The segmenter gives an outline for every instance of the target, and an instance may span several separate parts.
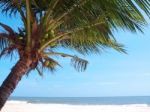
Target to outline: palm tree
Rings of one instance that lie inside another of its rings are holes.
[[[122,45],[117,42],[113,34],[114,30],[122,29],[126,29],[133,32],[142,31],[142,27],[147,24],[141,12],[142,11],[149,16],[150,14],[150,0],[42,0],[42,2],[39,0],[0,0],[1,9],[3,13],[10,14],[11,16],[15,14],[19,14],[18,16],[22,20],[23,26],[19,27],[17,31],[15,31],[7,25],[0,22],[0,26],[6,31],[0,33],[0,57],[7,55],[11,55],[14,51],[19,57],[18,63],[16,63],[7,77],[0,87],[0,110],[1,110],[8,98],[14,90],[19,82],[23,76],[29,73],[33,70],[37,70],[40,75],[43,75],[43,70],[48,68],[51,72],[58,66],[62,66],[55,60],[54,56],[59,56],[63,58],[67,58],[71,59],[72,64],[75,69],[79,71],[83,71],[86,69],[88,62],[85,60],[75,55],[67,54],[59,51],[55,48],[63,48],[76,51],[81,54],[85,55],[94,53],[98,53],[105,48],[112,48],[120,52],[125,52]]]

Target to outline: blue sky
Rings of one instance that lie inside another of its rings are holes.
[[[85,72],[80,72],[82,73],[77,72],[70,66],[70,62],[67,60],[63,60],[60,58],[57,59],[62,63],[63,68],[58,68],[58,70],[54,73],[49,72],[45,72],[45,76],[41,77],[37,75],[37,72],[32,72],[27,78],[26,76],[22,79],[17,88],[14,92],[12,96],[29,96],[52,97],[80,97],[85,96],[83,97],[93,96],[91,97],[104,96],[146,96],[150,95],[150,39],[150,35],[149,28],[150,30],[150,25],[144,28],[144,34],[139,33],[137,34],[133,34],[127,31],[121,31],[115,32],[115,36],[117,37],[118,41],[124,44],[128,54],[121,54],[113,50],[109,49],[103,52],[99,55],[92,55],[83,57],[88,60],[90,64]],[[11,61],[7,58],[0,59],[0,85],[10,71],[12,66],[15,64],[15,60]],[[21,27],[21,24],[18,18],[11,18],[1,15],[0,16],[0,21],[5,23],[16,29],[16,24]]]

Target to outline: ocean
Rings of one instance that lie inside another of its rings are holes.
[[[126,96],[122,97],[13,97],[9,98],[9,101],[18,101],[22,102],[21,101],[29,103],[40,104],[62,104],[79,105],[121,105],[138,104],[145,104],[150,105],[150,96]]]

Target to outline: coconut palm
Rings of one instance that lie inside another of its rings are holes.
[[[100,52],[106,48],[112,48],[120,52],[125,52],[122,45],[117,42],[113,34],[114,30],[122,29],[126,29],[133,32],[142,31],[142,27],[147,24],[141,12],[142,11],[149,16],[150,14],[150,0],[41,0],[0,0],[1,9],[3,13],[11,15],[17,14],[22,21],[23,25],[22,27],[18,27],[17,31],[5,24],[0,22],[0,26],[6,31],[0,33],[0,57],[7,55],[11,55],[12,57],[14,52],[18,54],[19,59],[12,69],[8,76],[2,84],[0,88],[0,108],[1,110],[8,98],[14,90],[19,82],[23,76],[30,73],[30,71],[35,70],[40,74],[38,75],[43,75],[43,71],[47,69],[53,72],[57,66],[61,66],[54,57],[59,56],[63,58],[67,58],[71,59],[72,64],[75,69],[79,71],[83,71],[86,69],[88,62],[74,54],[73,55],[62,52],[55,48],[60,48],[77,51],[79,53],[83,55],[91,54]]]

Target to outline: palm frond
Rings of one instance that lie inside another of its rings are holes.
[[[0,0],[0,4],[2,9],[2,12],[10,15],[10,16],[16,14],[18,11],[18,6],[21,5],[22,5],[20,1],[19,3],[20,0],[15,1],[17,0]]]
[[[0,51],[0,58],[4,57],[4,56],[8,58],[8,57],[12,60],[15,55],[16,57],[17,49],[15,47],[10,45],[9,47],[5,47],[4,49]]]
[[[80,4],[80,0],[78,2],[78,0],[71,3],[73,4],[69,7],[67,3],[70,1],[63,2],[65,7],[67,7],[61,9],[63,14],[58,14],[59,18],[61,18],[60,22],[56,19],[55,21],[55,16],[51,15],[50,18],[45,23],[47,26],[46,29],[50,29],[46,31],[46,35],[48,35],[48,37],[46,37],[45,35],[43,41],[45,38],[44,44],[42,44],[41,51],[45,48],[52,44],[49,43],[55,43],[55,42],[67,37],[74,37],[71,35],[76,35],[77,38],[81,37],[86,35],[82,35],[85,30],[87,30],[86,32],[91,35],[90,38],[93,38],[93,34],[88,33],[88,29],[90,30],[97,35],[98,33],[102,35],[96,37],[103,38],[100,40],[107,40],[108,38],[113,37],[114,37],[112,31],[114,29],[120,29],[118,28],[127,29],[132,32],[141,31],[142,33],[143,26],[147,24],[143,16],[133,1],[123,0],[114,0],[110,1],[98,0],[93,1],[89,0],[85,0],[82,2],[87,2],[83,5],[78,5],[79,2]],[[92,47],[97,51],[96,44]],[[54,31],[53,35],[50,33]],[[67,14],[70,12],[71,10],[71,14]],[[114,45],[118,45],[116,43],[116,41]],[[108,43],[109,44],[110,43],[110,39]],[[105,45],[106,45],[106,41],[105,41]],[[108,45],[108,47],[112,47],[110,46]],[[47,27],[49,27],[51,28],[47,28]],[[46,40],[45,37],[47,38]]]
[[[147,14],[150,18],[150,0],[134,0],[134,2]]]
[[[132,31],[135,31],[136,27],[138,30],[144,21],[145,23],[145,21],[139,10],[134,6],[135,7],[131,6],[132,1],[131,3],[125,0],[124,1],[120,0],[105,1],[103,0],[97,0],[93,1],[89,1],[86,6],[85,4],[83,7],[82,7],[76,10],[70,15],[63,19],[64,22],[65,20],[65,24],[67,24],[69,29],[73,27],[81,26],[82,25],[86,25],[89,23],[93,22],[98,19],[103,15],[105,15],[105,17],[104,21],[107,22],[112,21],[114,22],[112,26],[112,28],[114,24],[116,26],[115,28],[119,26],[119,27],[123,28],[123,27],[128,29]]]
[[[89,54],[93,52],[96,53],[100,52],[102,49],[107,48],[112,48],[120,52],[124,52],[125,54],[125,50],[123,49],[123,45],[119,44],[114,38],[111,31],[104,25],[106,24],[101,24],[97,26],[96,26],[81,28],[76,31],[73,30],[72,32],[68,34],[63,36],[63,37],[58,40],[58,47],[59,45],[61,46],[65,48],[69,48],[74,49],[80,53],[85,54]]]
[[[57,66],[61,66],[57,61],[49,57],[44,58],[44,61],[42,63],[42,67],[47,69],[52,72],[54,72],[55,71]]]
[[[74,68],[78,71],[84,71],[87,67],[88,61],[84,59],[80,58],[79,57],[64,53],[54,52],[45,52],[44,54],[48,56],[60,56],[64,58],[66,57],[71,58],[71,66],[72,64]]]
[[[7,25],[0,22],[0,26],[4,28],[9,34],[14,34],[14,32],[12,28]]]
[[[3,56],[10,57],[11,61],[14,56],[14,54],[16,51],[17,50],[14,43],[15,41],[14,40],[15,36],[14,38],[14,33],[12,29],[8,26],[0,23],[0,26],[3,26],[4,28],[8,33],[0,33],[0,58]],[[17,39],[16,40],[17,42]]]
[[[74,56],[71,60],[71,63],[76,70],[79,71],[85,71],[87,67],[88,61],[85,60],[77,57],[78,56]]]
[[[43,71],[40,71],[42,70],[38,67],[35,68],[39,75],[39,76],[43,77],[44,76]]]
[[[4,33],[0,33],[0,50],[1,52],[6,48],[9,46],[9,42],[7,38],[4,38],[8,35]]]

